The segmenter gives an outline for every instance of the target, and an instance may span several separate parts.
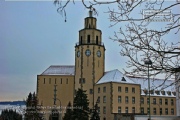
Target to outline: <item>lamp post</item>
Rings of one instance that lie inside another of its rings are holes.
[[[62,120],[62,115],[61,106],[61,102],[57,97],[56,100],[58,100],[60,103],[60,120]]]
[[[144,61],[144,62],[147,66],[148,64],[148,88],[149,92],[148,94],[149,96],[148,95],[149,99],[149,119],[147,120],[151,120],[150,109],[150,85],[149,72],[149,65],[152,65],[152,62],[149,58]]]

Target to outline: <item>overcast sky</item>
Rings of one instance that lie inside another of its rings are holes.
[[[75,2],[75,5],[69,4],[67,8],[67,22],[64,22],[64,18],[56,12],[56,8],[53,4],[53,2],[16,2],[0,0],[0,101],[9,100],[21,100],[25,99],[29,92],[33,92],[36,91],[37,74],[38,76],[40,74],[51,65],[74,65],[74,47],[76,42],[78,42],[78,36],[79,30],[84,27],[84,18],[88,16],[88,10],[85,9],[80,2]],[[126,68],[125,61],[127,61],[127,58],[121,57],[119,53],[121,49],[117,42],[114,42],[109,39],[119,27],[124,25],[120,22],[116,27],[109,28],[110,23],[108,18],[108,14],[103,13],[108,10],[108,6],[100,6],[98,9],[99,15],[95,17],[97,17],[97,28],[102,30],[102,41],[104,42],[106,50],[105,55],[106,55],[105,66],[106,71],[116,69],[118,69],[123,72],[123,69]],[[173,40],[178,40],[174,38]]]

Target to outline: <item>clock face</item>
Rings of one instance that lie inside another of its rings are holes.
[[[86,56],[90,56],[91,54],[91,52],[88,48],[85,52]]]
[[[101,51],[99,49],[97,52],[97,56],[100,57],[101,57]]]
[[[77,53],[77,57],[80,57],[80,51],[78,49]]]

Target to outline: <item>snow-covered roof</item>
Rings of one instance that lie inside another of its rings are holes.
[[[116,69],[111,71],[105,72],[104,76],[95,84],[99,84],[111,82],[123,83],[136,84],[136,83],[124,75],[123,76],[123,72],[122,74],[118,69]]]
[[[176,91],[175,88],[174,80],[168,80],[153,78],[155,79],[150,78],[150,89],[153,90],[153,94],[150,95],[153,96],[176,96],[173,94],[175,94],[174,92]],[[141,95],[145,95],[147,94],[143,92],[146,90],[148,90],[148,78],[136,77],[128,77],[132,80],[138,84],[142,85],[141,86]],[[163,92],[164,90],[164,94],[162,94]]]
[[[44,71],[41,75],[74,75],[75,67],[71,65],[52,65]]]

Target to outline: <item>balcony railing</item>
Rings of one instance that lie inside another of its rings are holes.
[[[79,45],[97,45],[104,46],[104,43],[102,42],[95,43],[97,42],[85,43],[84,42],[82,43],[78,42],[74,45],[78,46]]]

